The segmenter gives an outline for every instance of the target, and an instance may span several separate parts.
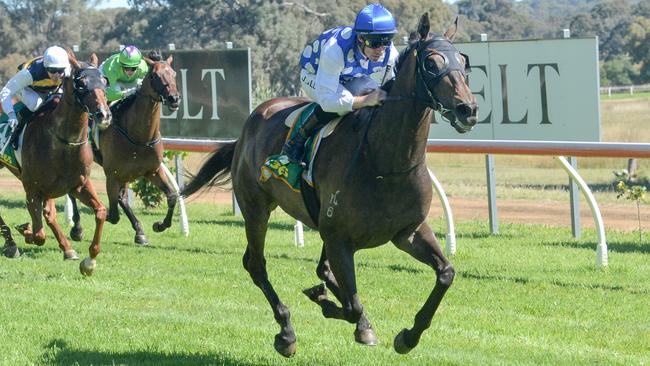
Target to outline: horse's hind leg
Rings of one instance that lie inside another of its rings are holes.
[[[162,232],[171,226],[174,211],[178,197],[178,193],[174,187],[169,181],[168,177],[165,175],[164,168],[161,166],[155,174],[147,177],[148,180],[162,191],[166,196],[168,208],[165,218],[162,222],[158,221],[153,224],[153,230],[156,232]]]
[[[20,252],[15,242],[12,237],[10,228],[5,224],[4,220],[0,216],[0,232],[3,237],[5,241],[4,245],[2,249],[2,253],[5,257],[10,258],[16,258],[20,256]]]
[[[59,244],[59,248],[63,251],[64,255],[64,260],[78,260],[79,258],[77,252],[73,249],[69,243],[57,221],[56,216],[57,214],[54,199],[49,199],[45,201],[43,211],[43,216],[47,224],[50,228],[54,234],[55,238]]]
[[[106,209],[98,197],[94,189],[94,187],[90,179],[87,179],[80,191],[74,191],[73,194],[83,203],[94,210],[95,214],[95,229],[92,241],[89,250],[89,257],[85,258],[80,264],[80,270],[83,275],[90,276],[94,272],[96,265],[96,258],[101,249],[100,244],[103,227],[107,214]]]
[[[130,208],[127,192],[127,187],[125,184],[124,187],[120,190],[118,202],[120,206],[129,220],[135,233],[134,242],[139,245],[148,245],[149,242],[145,234],[139,221],[133,212],[131,206]]]
[[[327,294],[324,286],[320,284],[303,291],[309,298],[320,306],[323,314],[326,318],[345,319],[343,309],[338,306],[327,298]],[[326,255],[325,247],[323,247],[320,260],[316,272],[318,277],[325,282],[327,287],[342,304],[339,286],[334,276],[331,271]],[[355,334],[355,340],[359,343],[367,345],[377,345],[377,339],[374,331],[368,319],[366,317],[364,312],[356,325]]]
[[[275,320],[279,323],[281,330],[275,337],[274,348],[281,354],[286,357],[290,357],[294,355],[296,350],[296,339],[294,331],[290,321],[290,310],[282,303],[269,280],[266,268],[266,260],[264,256],[264,251],[265,239],[270,213],[267,206],[257,205],[255,203],[243,201],[241,203],[242,213],[245,219],[245,227],[248,244],[243,259],[243,266],[249,273],[255,285],[261,289],[272,308]]]
[[[427,223],[422,223],[418,229],[413,233],[405,233],[393,239],[393,243],[400,249],[406,252],[416,259],[432,267],[436,272],[437,277],[435,285],[432,291],[422,307],[418,312],[415,317],[413,328],[409,329],[403,329],[395,338],[394,343],[394,347],[397,352],[403,354],[408,352],[417,345],[423,332],[430,326],[433,317],[440,303],[446,292],[451,285],[455,276],[455,272],[451,264],[445,257],[442,252],[441,247]]]
[[[73,222],[73,226],[70,231],[70,236],[72,240],[77,242],[82,241],[83,237],[83,229],[80,223],[80,216],[76,198],[75,199],[72,195],[68,195],[69,200],[70,200],[73,212],[73,216],[72,218]]]

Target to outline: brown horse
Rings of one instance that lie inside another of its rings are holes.
[[[428,15],[424,14],[417,29],[421,40],[404,51],[398,64],[397,74],[384,104],[376,108],[366,108],[346,115],[331,136],[321,141],[319,151],[313,163],[315,188],[321,208],[317,217],[313,220],[301,196],[276,179],[260,181],[260,169],[268,156],[281,150],[287,131],[283,121],[291,111],[304,104],[304,99],[290,98],[273,99],[262,104],[248,118],[239,141],[220,145],[182,193],[189,196],[208,183],[221,184],[231,172],[233,188],[244,218],[248,244],[243,259],[243,265],[269,302],[280,328],[274,343],[275,349],[288,358],[296,351],[296,337],[290,321],[290,310],[282,303],[268,278],[264,253],[265,239],[270,213],[278,206],[295,218],[318,230],[323,241],[323,248],[317,274],[341,303],[341,308],[328,299],[324,287],[319,286],[303,291],[314,301],[319,304],[325,317],[343,319],[356,324],[355,339],[364,344],[376,344],[376,338],[358,297],[356,285],[354,255],[357,250],[379,246],[391,240],[396,247],[436,270],[437,280],[427,300],[417,314],[412,328],[402,330],[394,339],[394,349],[405,354],[417,345],[422,334],[430,325],[433,316],[455,275],[453,267],[443,254],[440,246],[426,220],[432,197],[432,185],[425,162],[427,138],[433,109],[439,110],[459,132],[468,132],[476,123],[477,103],[466,82],[467,57],[459,53],[451,42],[457,28],[455,23],[443,36],[428,38],[429,24]]]
[[[175,72],[171,66],[173,59],[171,55],[163,62],[158,53],[153,52],[145,59],[149,66],[149,71],[136,95],[113,107],[113,123],[100,134],[99,147],[102,160],[95,159],[103,167],[106,177],[106,184],[109,201],[108,221],[113,224],[117,224],[119,220],[118,202],[129,219],[135,232],[135,243],[145,245],[148,241],[139,222],[128,203],[127,192],[128,183],[139,177],[145,177],[166,195],[168,206],[167,213],[163,221],[154,223],[153,228],[154,232],[161,232],[170,227],[177,198],[177,192],[167,178],[161,166],[164,152],[160,131],[160,112],[161,104],[166,104],[173,111],[178,109],[180,97],[176,87]],[[73,198],[73,217],[74,225],[70,234],[74,240],[81,240],[82,232],[76,203]]]
[[[97,56],[92,54],[88,63],[77,61],[72,51],[68,51],[72,72],[71,76],[63,80],[63,95],[52,113],[38,114],[25,128],[21,154],[22,158],[22,165],[20,169],[7,166],[22,183],[26,193],[27,207],[33,222],[20,226],[21,233],[25,238],[26,243],[42,245],[46,242],[41,215],[53,232],[64,254],[64,259],[78,259],[78,255],[70,245],[56,220],[55,198],[68,194],[72,194],[94,210],[96,226],[94,236],[89,249],[90,256],[80,263],[80,270],[85,275],[91,275],[96,265],[95,259],[100,251],[100,242],[103,224],[106,216],[106,209],[99,199],[89,177],[93,156],[92,151],[88,143],[88,123],[90,118],[103,129],[110,123],[110,112],[104,94],[105,82],[97,68]],[[5,255],[17,252],[18,248],[5,248]],[[12,244],[11,236],[5,236],[6,243]]]

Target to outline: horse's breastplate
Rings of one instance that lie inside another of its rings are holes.
[[[351,27],[342,26],[328,30],[323,33],[315,40],[307,45],[304,49],[300,59],[300,64],[302,68],[313,74],[317,72],[323,46],[330,42],[334,39],[337,44],[331,47],[339,47],[343,54],[343,70],[340,75],[339,81],[344,82],[353,78],[365,75],[370,75],[384,70],[390,59],[391,47],[387,48],[383,59],[377,62],[372,62],[364,56],[356,45],[356,34]]]

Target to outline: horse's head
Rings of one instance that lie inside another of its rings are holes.
[[[426,12],[422,17],[418,26],[420,40],[410,46],[416,50],[417,75],[416,88],[416,95],[418,99],[425,100],[429,106],[441,113],[460,134],[470,131],[477,122],[477,102],[467,83],[467,74],[470,70],[469,57],[457,50],[452,41],[456,32],[458,19],[454,23],[443,35],[437,35],[429,36],[429,24],[428,15]]]
[[[148,57],[143,58],[149,64],[150,82],[150,86],[152,90],[156,95],[153,99],[159,100],[164,104],[168,106],[170,110],[175,111],[179,109],[180,95],[176,86],[176,73],[171,66],[173,59],[171,55],[164,61],[158,52],[151,52]]]
[[[89,114],[89,120],[96,124],[101,130],[109,126],[111,122],[111,115],[105,94],[106,82],[97,67],[98,61],[96,54],[91,54],[88,62],[79,62],[72,51],[68,49],[68,53],[72,71],[71,75],[73,92],[76,103]]]

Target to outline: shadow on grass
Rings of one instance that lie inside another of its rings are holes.
[[[646,254],[650,253],[650,243],[647,242],[643,243],[628,241],[612,241],[607,243],[608,252],[623,253],[637,253]],[[563,242],[553,242],[545,243],[544,245],[552,247],[562,247],[580,249],[596,250],[597,243],[593,242]]]
[[[208,354],[204,355],[196,354],[171,352],[167,353],[148,351],[118,352],[106,352],[87,350],[79,350],[70,348],[65,340],[54,339],[46,347],[42,359],[45,364],[52,365],[143,365],[167,366],[212,365],[256,365],[270,365],[267,363],[258,363],[236,358],[226,353]]]
[[[521,277],[500,275],[490,275],[465,272],[461,271],[462,272],[457,272],[457,276],[467,279],[482,281],[491,281],[516,283],[525,285],[539,283],[549,284],[563,288],[586,289],[592,290],[595,289],[610,291],[621,291],[633,294],[644,294],[648,292],[647,290],[642,288],[638,289],[615,285],[610,285],[595,283],[572,283],[551,279],[547,281],[538,280]]]

